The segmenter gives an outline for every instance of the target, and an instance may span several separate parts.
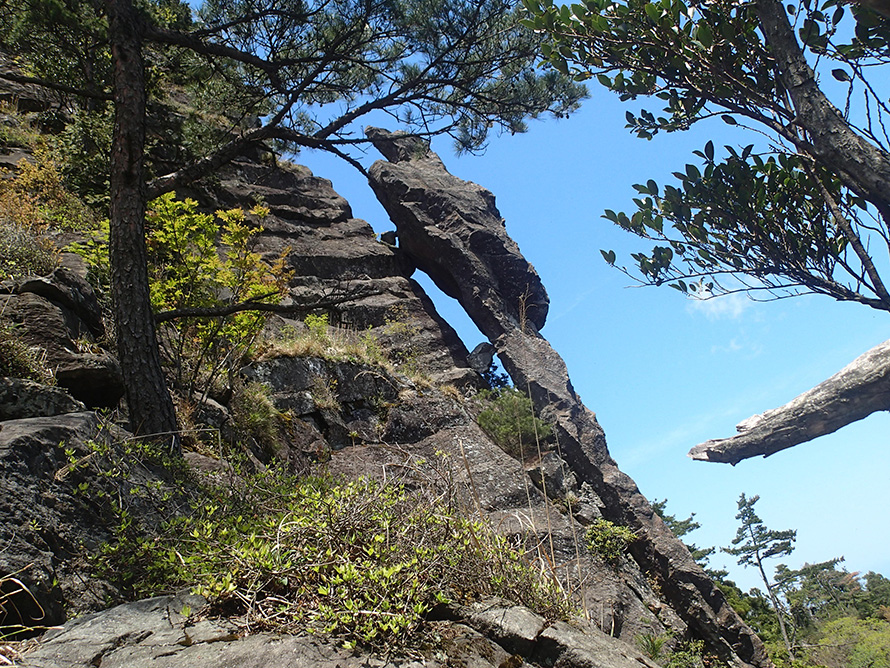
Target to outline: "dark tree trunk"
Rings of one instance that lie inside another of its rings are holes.
[[[888,211],[888,192],[890,188],[890,154],[866,140],[852,129],[841,113],[823,94],[790,25],[784,6],[779,0],[756,0],[755,5],[760,24],[770,51],[775,59],[797,115],[795,122],[806,131],[811,148],[808,152],[836,173],[849,188],[874,204],[882,213]]]
[[[131,0],[106,0],[114,66],[114,88],[115,122],[111,156],[110,249],[111,279],[118,353],[124,377],[131,429],[139,435],[156,435],[172,443],[173,449],[178,452],[179,445],[174,407],[163,375],[150,300],[144,227],[146,202],[144,174],[145,110],[146,101],[141,39],[136,13]]]

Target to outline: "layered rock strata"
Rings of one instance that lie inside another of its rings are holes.
[[[653,511],[632,480],[618,469],[608,450],[604,434],[593,413],[580,402],[572,386],[564,362],[539,333],[546,317],[546,297],[537,274],[508,236],[492,194],[480,186],[462,180],[448,173],[438,156],[416,140],[370,127],[366,133],[389,161],[378,161],[370,168],[369,182],[397,228],[400,249],[414,265],[429,275],[444,292],[456,298],[494,346],[500,359],[517,387],[527,388],[540,415],[556,427],[561,457],[578,480],[589,485],[602,502],[602,516],[613,522],[630,527],[641,538],[631,545],[631,552],[641,571],[656,582],[668,603],[707,645],[732,665],[771,665],[758,637],[746,626],[682,544]],[[589,600],[587,608],[596,607],[597,600]]]

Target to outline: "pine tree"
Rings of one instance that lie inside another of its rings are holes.
[[[754,506],[759,499],[758,494],[748,498],[742,493],[738,502],[739,513],[735,516],[741,523],[731,547],[722,548],[723,552],[738,557],[737,564],[745,566],[756,566],[764,583],[768,595],[773,605],[783,640],[790,659],[795,660],[784,619],[784,611],[776,594],[776,586],[767,575],[763,563],[766,559],[787,556],[793,551],[796,538],[796,530],[773,531],[767,528],[754,510]]]

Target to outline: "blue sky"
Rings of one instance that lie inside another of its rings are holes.
[[[694,511],[703,528],[688,537],[700,546],[728,546],[735,534],[738,495],[761,495],[757,509],[769,528],[798,530],[797,550],[782,561],[792,567],[844,555],[849,571],[878,571],[890,576],[890,443],[890,415],[881,412],[831,435],[764,459],[748,460],[735,467],[691,461],[686,455],[689,448],[707,439],[733,435],[739,421],[782,404],[836,372],[866,350],[888,338],[888,315],[859,305],[838,303],[826,297],[810,296],[759,304],[739,295],[697,303],[668,288],[631,287],[631,280],[602,261],[599,249],[612,249],[629,264],[629,253],[647,247],[601,217],[603,209],[632,211],[633,184],[653,178],[661,185],[671,181],[670,173],[697,159],[690,153],[712,138],[716,145],[752,143],[751,135],[716,121],[684,133],[655,137],[651,142],[633,138],[624,128],[624,106],[607,93],[593,89],[593,97],[569,120],[532,122],[527,134],[493,138],[484,156],[455,156],[447,137],[433,143],[451,173],[492,190],[511,235],[540,274],[551,298],[550,316],[542,333],[565,359],[576,390],[604,427],[612,456],[649,499],[668,499],[668,510],[682,518]],[[336,158],[308,151],[297,159],[320,176],[333,180],[336,190],[350,201],[355,216],[369,221],[378,232],[393,228],[361,174]],[[484,339],[454,301],[430,289],[438,308],[471,348]],[[717,554],[711,565],[726,567],[743,589],[759,584],[754,572],[737,567],[729,556]],[[373,150],[362,161],[367,167],[378,157]]]

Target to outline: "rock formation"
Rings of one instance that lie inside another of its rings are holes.
[[[374,165],[371,182],[398,227],[397,246],[380,240],[326,181],[297,166],[238,160],[189,193],[209,210],[264,203],[271,209],[257,248],[270,261],[286,249],[294,274],[285,303],[294,313],[274,317],[271,330],[305,327],[295,316],[310,310],[326,312],[332,324],[374,337],[395,362],[392,371],[354,361],[268,352],[242,369],[240,382],[264,383],[277,408],[289,414],[285,447],[273,453],[256,447],[250,454],[258,468],[276,458],[298,471],[322,463],[334,474],[390,479],[396,472],[411,485],[425,482],[411,477],[416,461],[444,455],[470,506],[542,559],[580,601],[588,621],[548,626],[527,609],[494,600],[452,609],[441,622],[450,628],[446,658],[425,665],[514,666],[523,661],[540,665],[626,667],[653,664],[632,647],[635,637],[646,634],[701,638],[731,666],[769,666],[762,647],[612,459],[595,416],[578,402],[562,360],[539,334],[547,318],[548,298],[539,278],[508,235],[490,192],[451,176],[426,145],[374,131],[380,150],[394,162]],[[298,655],[302,665],[389,665],[380,658],[351,654],[318,638],[244,635],[226,622],[194,621],[181,616],[183,606],[201,603],[181,598],[151,599],[100,611],[122,594],[98,578],[84,583],[85,557],[113,535],[108,503],[85,488],[131,500],[130,513],[150,525],[162,520],[163,498],[129,494],[134,487],[177,493],[150,467],[136,466],[118,481],[102,475],[99,454],[127,443],[130,436],[82,408],[116,404],[119,391],[112,354],[100,349],[102,320],[88,284],[66,269],[47,277],[21,280],[2,286],[3,317],[17,322],[31,345],[43,347],[62,366],[101,358],[105,383],[85,374],[64,376],[55,390],[6,379],[0,391],[0,577],[12,574],[32,591],[9,600],[6,623],[58,625],[72,612],[96,611],[50,633],[20,661],[24,666],[273,665]],[[540,415],[555,427],[556,439],[521,461],[502,451],[476,423],[473,395],[492,350],[484,345],[471,354],[410,275],[417,267],[428,273],[445,292],[457,298],[485,334],[518,387],[528,388]],[[583,531],[600,517],[631,528],[639,536],[618,564],[607,564],[584,545]],[[232,432],[229,396],[207,401],[200,418],[224,437]],[[227,464],[191,451],[186,460],[196,470],[218,476]],[[408,371],[423,369],[423,381]]]
[[[890,409],[890,341],[885,341],[857,358],[833,376],[782,406],[751,417],[736,426],[738,435],[727,438],[709,440],[692,448],[688,456],[698,460],[735,464],[747,458],[758,456],[766,457],[783,450],[835,431],[848,424],[864,418],[873,413]]]
[[[390,162],[377,161],[369,172],[372,187],[396,226],[401,251],[450,295],[458,299],[481,331],[488,337],[517,388],[527,388],[540,415],[556,426],[561,456],[578,480],[589,485],[603,503],[601,513],[606,519],[630,527],[645,539],[633,544],[632,553],[641,570],[656,579],[675,611],[726,660],[761,665],[769,663],[759,639],[738,617],[715,586],[659,518],[628,476],[620,472],[608,452],[604,434],[593,413],[581,404],[573,390],[564,362],[538,332],[545,322],[547,299],[537,275],[509,237],[489,191],[448,174],[439,157],[413,140],[372,127],[367,133]]]

